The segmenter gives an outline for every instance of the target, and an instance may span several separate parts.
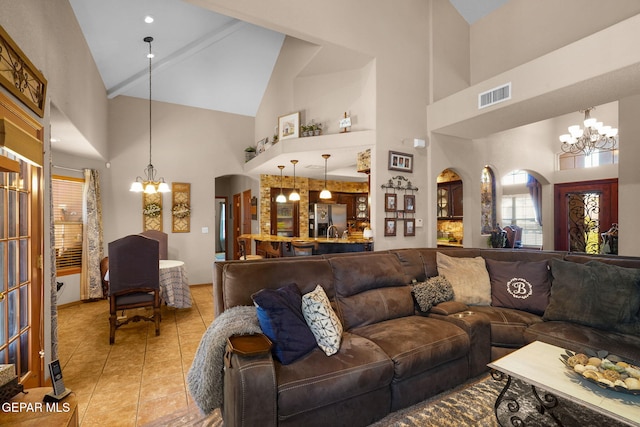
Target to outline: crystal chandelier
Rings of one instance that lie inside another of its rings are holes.
[[[617,149],[617,140],[618,129],[610,126],[604,126],[602,122],[598,122],[596,118],[590,116],[590,112],[596,108],[592,107],[585,110],[579,110],[585,114],[584,123],[584,129],[577,125],[573,125],[568,128],[569,134],[564,134],[559,137],[562,144],[561,148],[564,153],[589,155],[597,151],[612,151]]]
[[[149,60],[149,163],[144,171],[145,177],[143,178],[138,176],[135,181],[131,184],[130,191],[137,192],[142,192],[150,194],[170,192],[170,189],[163,177],[156,179],[157,172],[151,162],[152,142],[152,110],[151,81],[152,61],[153,55],[151,49],[151,43],[154,38],[149,36],[142,39],[149,44],[149,53],[147,56]]]

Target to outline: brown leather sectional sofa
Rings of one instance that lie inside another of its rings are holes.
[[[319,348],[291,364],[283,365],[274,360],[270,354],[254,357],[232,355],[225,372],[224,425],[297,426],[329,425],[360,426],[367,425],[398,409],[404,408],[457,385],[487,370],[487,363],[532,341],[539,340],[577,351],[588,349],[605,349],[629,361],[640,362],[640,336],[602,330],[567,322],[543,321],[541,316],[522,311],[489,306],[469,306],[453,301],[438,304],[426,315],[416,311],[409,283],[437,275],[436,253],[441,252],[453,257],[481,257],[502,261],[538,261],[556,258],[579,263],[597,260],[625,267],[640,268],[640,258],[578,255],[561,252],[515,250],[420,248],[353,254],[329,255],[269,260],[219,262],[214,265],[214,300],[216,316],[230,307],[253,304],[251,295],[263,288],[276,289],[294,282],[303,294],[312,291],[318,284],[322,285],[344,327],[342,342],[339,353],[328,357]],[[474,313],[461,316],[464,311]]]

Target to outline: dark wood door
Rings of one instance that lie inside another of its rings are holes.
[[[241,233],[241,195],[236,193],[233,197],[233,206],[232,210],[233,220],[233,259],[240,259],[238,240],[237,240]]]
[[[554,185],[554,207],[555,223],[554,246],[555,250],[578,252],[599,253],[600,249],[600,234],[608,230],[612,224],[618,222],[618,179],[613,179],[595,181],[559,184]]]
[[[463,217],[463,186],[462,182],[457,182],[450,185],[450,193],[449,191],[451,206],[451,216],[456,218]]]

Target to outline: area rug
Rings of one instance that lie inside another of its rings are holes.
[[[537,408],[539,404],[532,395],[531,387],[514,379],[506,397],[518,397],[519,408],[518,412],[510,412],[505,402],[498,408],[499,425],[494,410],[494,404],[505,383],[494,379],[486,374],[410,407],[390,414],[369,427],[461,427],[465,426],[482,427],[493,427],[501,425],[512,425],[512,417],[518,416],[526,426],[541,427],[556,425],[555,420],[548,414],[540,414]],[[613,427],[622,427],[622,424],[583,408],[571,402],[561,400],[554,412],[560,425],[568,427],[598,427],[602,426]],[[224,426],[219,410],[205,417],[193,406],[161,418],[144,426],[149,427],[169,426],[174,427],[220,427]]]

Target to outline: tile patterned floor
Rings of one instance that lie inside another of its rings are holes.
[[[160,336],[156,337],[153,322],[134,322],[116,330],[115,345],[109,345],[109,306],[106,300],[63,307],[59,309],[59,357],[63,371],[65,386],[76,393],[81,426],[140,426],[187,406],[194,404],[186,388],[185,379],[203,333],[214,318],[212,289],[211,285],[191,286],[192,303],[191,309],[176,309],[163,306]]]

